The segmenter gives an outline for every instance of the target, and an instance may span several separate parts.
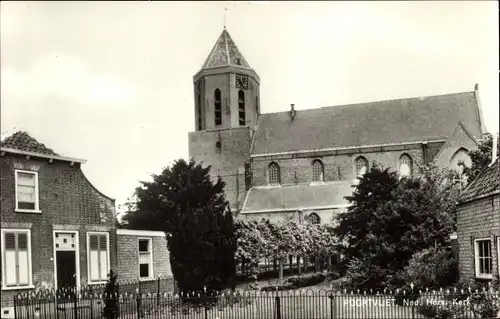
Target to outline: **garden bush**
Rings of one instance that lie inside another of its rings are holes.
[[[430,289],[447,287],[457,283],[458,275],[458,264],[456,259],[451,252],[441,248],[437,249],[431,248],[429,249],[425,249],[413,255],[409,262],[408,266],[404,270],[402,274],[403,278],[402,278],[405,283],[413,283],[416,289]]]
[[[282,285],[274,285],[266,286],[261,288],[262,291],[275,291],[290,290],[310,286],[321,283],[326,280],[326,275],[321,273],[311,273],[313,274],[308,274],[300,276],[295,276],[287,278]]]

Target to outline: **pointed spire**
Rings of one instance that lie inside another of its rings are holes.
[[[218,67],[229,66],[235,66],[250,69],[251,67],[243,56],[233,40],[232,39],[225,27],[225,22],[224,24],[224,28],[218,39],[206,60],[202,67],[202,69],[214,68]]]

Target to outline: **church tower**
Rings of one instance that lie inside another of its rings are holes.
[[[260,109],[260,80],[257,74],[250,66],[225,28],[224,28],[202,67],[193,77],[194,93],[194,101],[195,131],[189,134],[189,155],[196,161],[211,166],[211,173],[213,177],[220,176],[226,183],[225,193],[233,211],[241,209],[245,195],[245,162],[249,160],[252,135]]]

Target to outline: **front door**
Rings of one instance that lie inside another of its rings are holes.
[[[75,258],[76,256],[75,251],[56,251],[57,278],[58,289],[65,288],[75,287],[77,285],[76,278],[76,262]]]
[[[77,263],[78,250],[78,236],[76,232],[70,232],[58,231],[54,233],[54,249],[55,269],[56,289],[71,288],[77,287],[78,283],[79,271]]]

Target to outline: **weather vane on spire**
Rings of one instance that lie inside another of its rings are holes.
[[[225,8],[224,11],[223,21],[224,23],[224,29],[226,29],[226,16],[227,8]]]

